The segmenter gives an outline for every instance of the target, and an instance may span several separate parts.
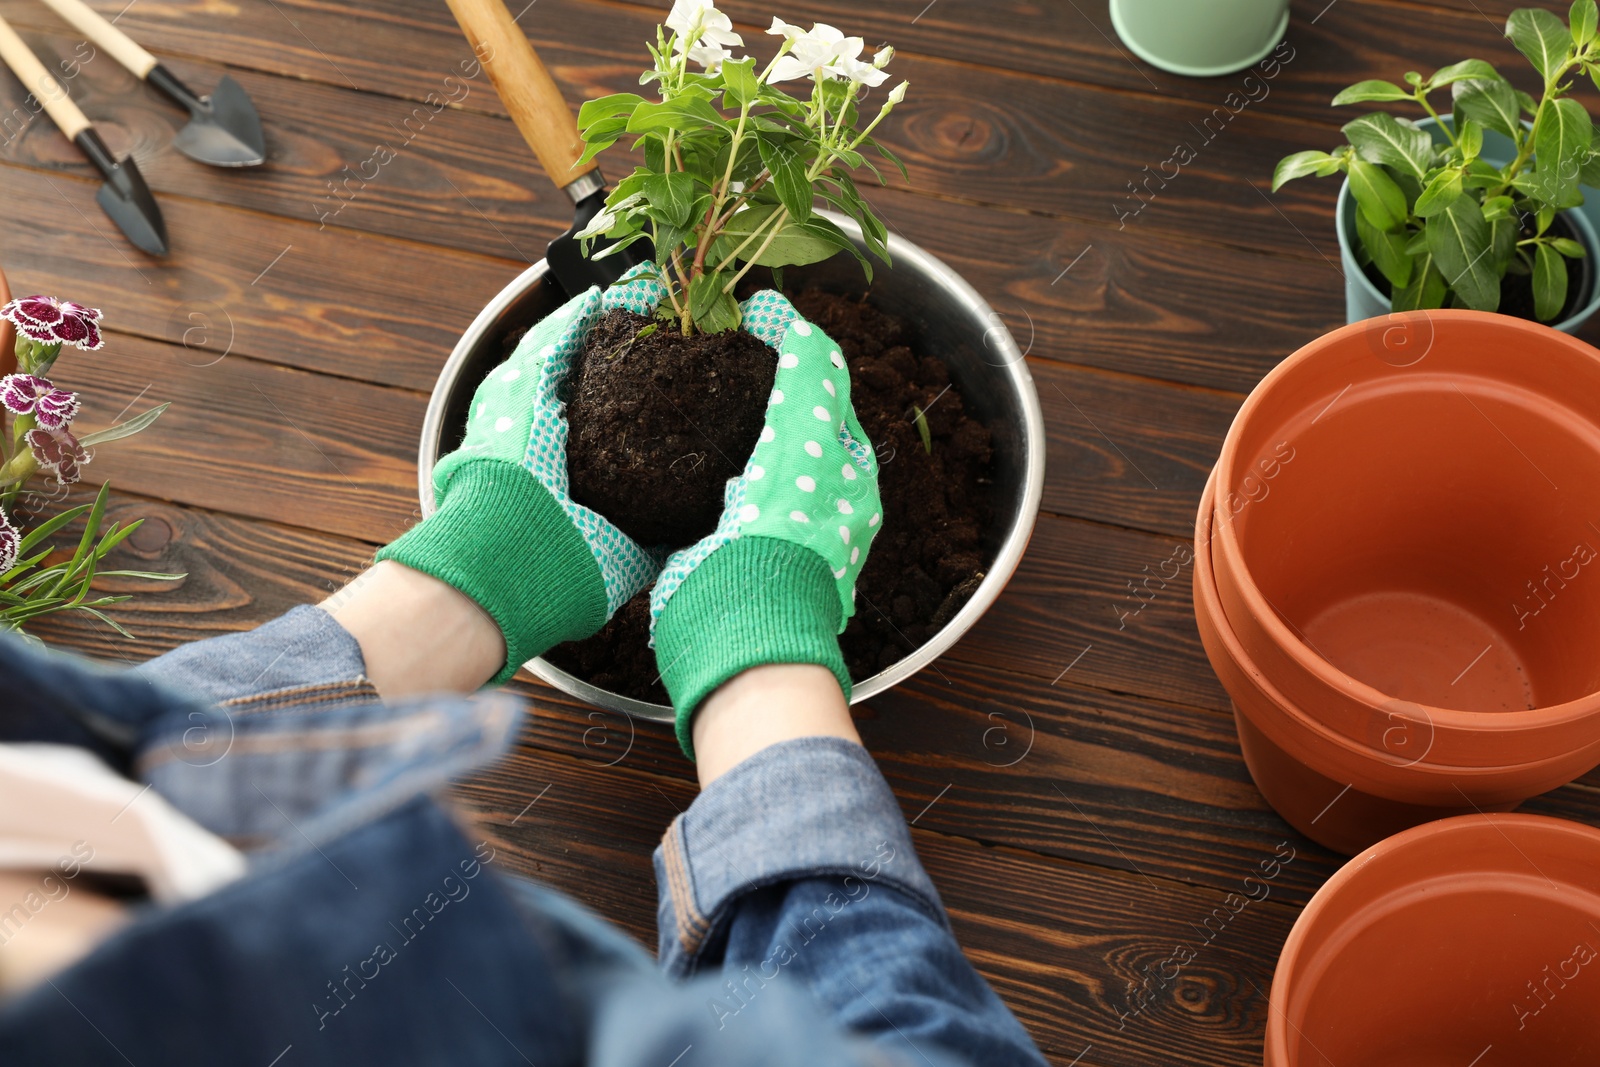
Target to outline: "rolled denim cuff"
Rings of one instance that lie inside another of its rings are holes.
[[[658,958],[669,975],[692,975],[699,955],[727,920],[740,897],[760,888],[811,877],[852,877],[865,884],[892,886],[913,900],[941,925],[948,926],[943,906],[912,845],[909,829],[895,798],[872,758],[860,745],[837,738],[815,737],[782,742],[764,749],[717,779],[670,825],[653,857],[658,886]]]

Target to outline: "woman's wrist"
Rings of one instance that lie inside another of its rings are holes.
[[[759,751],[777,743],[807,737],[836,737],[861,744],[838,680],[828,668],[808,664],[762,665],[743,671],[716,689],[700,706],[691,725],[698,777],[702,788]]]

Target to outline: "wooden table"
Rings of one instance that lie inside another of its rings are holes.
[[[1331,182],[1304,181],[1269,195],[1272,164],[1293,149],[1333,146],[1343,115],[1326,104],[1344,84],[1481,55],[1535,87],[1500,31],[1510,0],[1300,0],[1275,74],[1186,81],[1131,60],[1112,35],[1105,0],[783,1],[787,21],[826,20],[901,50],[894,67],[913,87],[882,137],[909,165],[913,184],[873,195],[892,227],[956,267],[996,308],[1027,351],[1049,427],[1048,483],[1032,547],[1004,596],[961,644],[907,685],[859,709],[860,730],[894,786],[967,951],[1057,1064],[1258,1064],[1274,959],[1298,911],[1341,860],[1288,829],[1259,797],[1240,759],[1228,703],[1196,640],[1184,552],[1202,485],[1242,395],[1280,358],[1343,320]],[[240,173],[202,168],[170,149],[179,115],[103,56],[72,66],[71,90],[118,150],[132,147],[167,216],[174,253],[158,263],[126,246],[95,206],[89,167],[43,119],[21,127],[16,83],[0,78],[0,256],[17,293],[46,292],[104,307],[111,336],[105,352],[63,359],[62,378],[86,395],[85,427],[103,425],[127,405],[173,404],[153,431],[99,451],[87,481],[113,480],[116,518],[147,520],[116,562],[189,574],[176,588],[147,585],[118,618],[140,637],[129,644],[88,619],[39,627],[49,641],[133,662],[185,641],[247,628],[336,587],[417,517],[415,446],[428,391],[457,334],[569,219],[483,77],[459,77],[468,50],[439,0],[173,2],[94,0],[189,83],[208,88],[226,69],[251,93],[266,121],[269,165]],[[694,796],[693,776],[665,729],[590,710],[530,681],[516,685],[538,709],[512,758],[461,786],[458,794],[509,847],[509,866],[552,882],[653,943],[650,853],[664,824]],[[659,5],[606,0],[536,0],[521,19],[572,102],[632,85]],[[89,54],[40,4],[0,0],[0,10],[51,63]],[[1527,809],[1600,822],[1600,776],[1530,802]],[[1222,903],[1264,859],[1293,852],[1265,898],[1235,913]],[[772,12],[752,0],[724,4],[752,42]],[[1195,156],[1172,175],[1176,145]]]

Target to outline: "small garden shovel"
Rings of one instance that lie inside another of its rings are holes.
[[[584,255],[576,236],[603,207],[608,193],[595,161],[577,165],[585,147],[574,119],[552,77],[501,0],[447,0],[468,41],[492,80],[501,100],[551,180],[568,195],[575,205],[574,225],[547,245],[545,258],[553,277],[570,298],[595,285],[608,286],[630,267],[652,257],[648,240],[641,240],[618,253],[596,261]],[[591,250],[598,252],[612,242],[597,237]],[[47,0],[53,4],[78,0]]]
[[[209,97],[198,97],[151,54],[81,0],[43,0],[48,6],[137,77],[153,86],[190,112],[190,121],[176,134],[173,144],[187,156],[205,164],[222,167],[239,167],[261,164],[265,159],[264,137],[259,115],[242,86],[224,74]]]
[[[167,234],[160,210],[131,156],[119,162],[66,91],[4,19],[0,17],[0,57],[39,103],[64,134],[79,147],[106,179],[95,197],[102,208],[134,245],[153,256],[167,253]]]

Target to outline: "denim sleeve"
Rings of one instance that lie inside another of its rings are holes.
[[[654,857],[659,891],[659,959],[670,975],[711,976],[702,1010],[716,1032],[758,1027],[763,1001],[802,995],[842,1027],[911,1062],[935,1062],[947,1055],[982,1066],[1045,1063],[1019,1023],[963,955],[950,930],[942,903],[918,859],[898,804],[872,759],[861,746],[835,738],[808,738],[771,746],[719,778],[671,825]]]

